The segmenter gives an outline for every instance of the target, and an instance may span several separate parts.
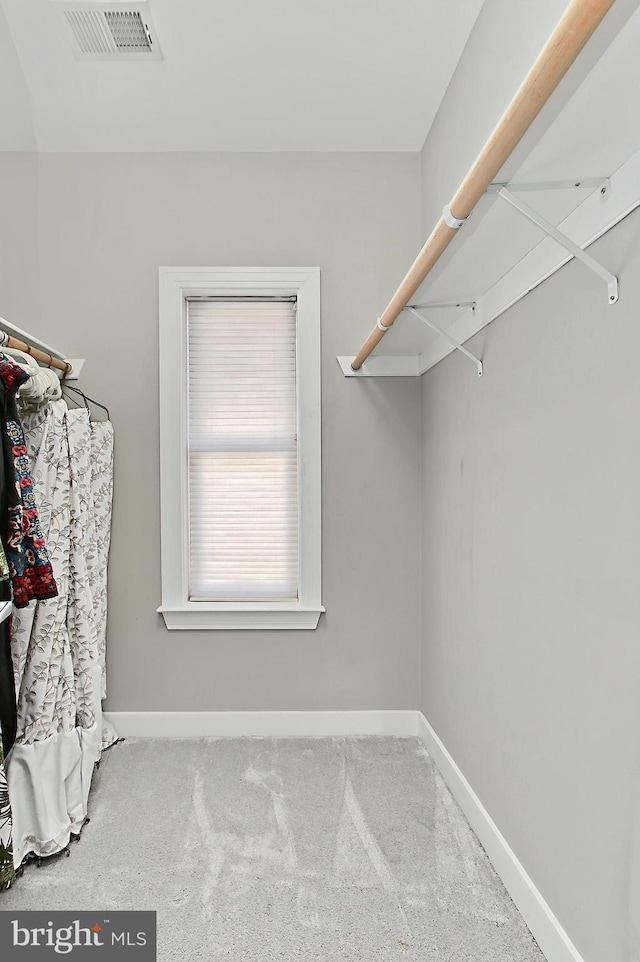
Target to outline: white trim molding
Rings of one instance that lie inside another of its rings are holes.
[[[323,609],[321,601],[321,384],[320,357],[320,268],[180,267],[160,267],[159,274],[161,543],[162,601],[159,609],[169,630],[315,629]],[[187,450],[187,298],[210,297],[295,297],[297,308],[296,354],[298,493],[298,599],[293,602],[234,602],[192,601],[189,597],[189,536],[187,459],[181,455]]]
[[[207,630],[213,628],[224,630],[253,630],[257,629],[284,630],[304,630],[316,628],[324,607],[306,609],[298,605],[292,605],[288,608],[283,605],[256,604],[252,606],[248,604],[232,606],[225,610],[222,603],[199,603],[198,609],[160,606],[157,610],[163,615],[168,630]]]
[[[440,739],[423,714],[418,712],[418,735],[482,845],[498,875],[520,912],[548,962],[584,962],[584,960],[514,853],[460,769]]]
[[[159,737],[239,737],[243,736],[266,737],[327,737],[368,735],[414,737],[418,734],[418,719],[415,710],[364,710],[360,711],[239,711],[171,712],[106,712],[105,716],[122,736]]]

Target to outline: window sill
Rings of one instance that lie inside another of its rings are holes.
[[[292,607],[281,607],[253,604],[240,607],[228,605],[209,605],[195,602],[193,605],[178,607],[161,606],[156,610],[162,614],[167,630],[316,630],[321,613],[325,611],[323,606],[310,608]]]

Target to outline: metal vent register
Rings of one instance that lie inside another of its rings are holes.
[[[104,60],[161,59],[161,54],[146,2],[122,3],[117,0],[108,3],[85,0],[79,2],[52,0],[55,6],[60,8],[71,34],[71,42],[76,58],[84,60]]]

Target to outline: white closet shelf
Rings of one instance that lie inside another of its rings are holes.
[[[410,299],[399,300],[400,288],[359,355],[340,355],[338,361],[345,377],[418,377],[455,350],[462,350],[479,374],[491,375],[475,352],[463,344],[577,255],[587,279],[591,270],[600,275],[602,301],[614,310],[618,298],[617,277],[585,249],[640,205],[640,124],[629,110],[629,90],[640,88],[640,60],[636,55],[640,40],[640,11],[635,10],[615,35],[606,34],[606,52],[587,53],[590,68],[571,95],[558,94],[545,132],[531,128],[520,145],[530,151],[526,159],[521,148],[517,167],[508,163],[488,187],[466,221],[452,223],[444,214],[443,223],[453,228],[454,240]],[[367,357],[357,371],[352,366],[377,341],[375,352]],[[394,325],[391,304],[404,305]],[[360,318],[360,330],[370,329],[372,318]]]
[[[462,345],[572,259],[574,255],[549,235],[533,247],[473,302],[458,302],[462,309],[444,333]],[[557,228],[583,250],[623,219],[640,204],[640,149],[609,178],[596,178],[600,186],[593,188],[580,204],[558,223]],[[397,321],[397,328],[388,333],[383,346],[365,361],[358,372],[351,368],[352,356],[339,356],[338,361],[346,377],[420,376],[457,348],[441,337],[426,335],[413,324],[409,332],[401,330],[406,323],[404,316]],[[465,252],[465,259],[482,256],[479,251],[486,248],[480,224]],[[455,307],[455,303],[423,309],[433,318],[443,318],[443,307]],[[603,282],[602,300],[614,305],[617,300]],[[402,354],[392,353],[400,342]],[[522,185],[513,185],[512,192],[522,190]],[[412,352],[410,338],[415,344]]]
[[[49,355],[53,358],[64,361],[71,365],[71,371],[65,375],[65,380],[78,380],[86,359],[70,358],[63,352],[57,348],[53,347],[34,335],[25,331],[13,323],[7,320],[3,317],[0,317],[0,330],[6,332],[11,336],[27,343],[38,350]]]

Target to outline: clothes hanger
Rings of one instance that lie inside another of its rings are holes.
[[[18,363],[18,366],[22,367],[27,373],[31,374],[35,373],[40,369],[38,364],[33,357],[24,352],[17,349],[5,346],[1,346],[0,351]]]
[[[0,351],[12,360],[29,375],[30,380],[20,387],[20,397],[27,406],[40,406],[48,401],[59,399],[62,395],[59,377],[53,370],[45,366],[41,366],[32,356],[18,349],[2,346]]]
[[[62,391],[71,391],[81,396],[84,402],[84,407],[89,411],[89,402],[106,412],[107,417],[110,421],[109,411],[107,407],[91,398],[81,390],[66,383],[65,383]]]
[[[68,400],[75,402],[75,409],[85,408],[88,416],[88,422],[91,434],[93,434],[93,423],[87,397],[81,390],[72,388],[65,384],[63,388],[63,396]],[[81,404],[77,398],[72,398],[68,393],[69,389],[81,395],[84,404]]]

